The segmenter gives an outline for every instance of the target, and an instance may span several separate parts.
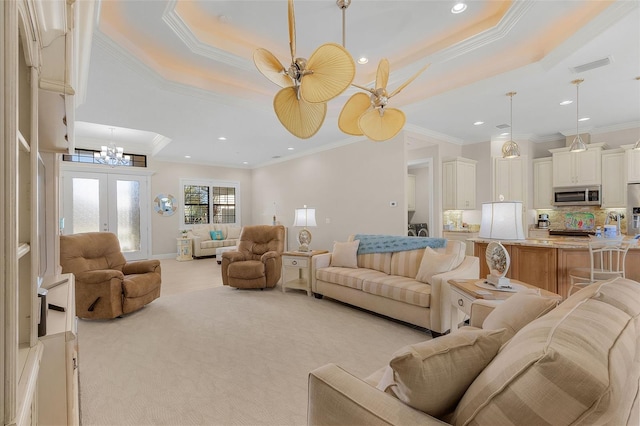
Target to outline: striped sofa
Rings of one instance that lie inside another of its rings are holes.
[[[451,309],[448,280],[456,278],[463,279],[479,278],[479,258],[465,255],[465,242],[449,240],[444,248],[435,249],[437,253],[454,254],[459,258],[458,265],[455,269],[432,276],[430,283],[419,282],[415,279],[426,249],[419,249],[386,253],[357,254],[357,268],[331,267],[331,253],[314,256],[312,260],[312,291],[317,298],[323,296],[431,330],[434,335],[445,333],[450,329]]]
[[[463,391],[462,397],[454,401],[454,410],[439,418],[433,417],[376,388],[371,376],[361,381],[332,363],[312,371],[309,377],[309,396],[308,425],[330,424],[403,425],[415,424],[490,425],[640,425],[640,283],[623,278],[595,283],[572,295],[557,307],[524,326],[498,350],[496,354]],[[472,325],[475,314],[472,308]]]
[[[199,224],[192,227],[187,233],[187,237],[192,239],[193,248],[192,252],[194,257],[197,258],[216,255],[216,248],[236,246],[240,236],[241,228],[235,225],[219,224]],[[218,240],[212,239],[211,235],[211,231],[222,231],[222,239]]]

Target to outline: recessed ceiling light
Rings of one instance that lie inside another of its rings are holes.
[[[582,118],[581,118],[577,121],[580,121],[581,122],[590,120],[590,117],[584,117]]]
[[[189,155],[185,155],[185,158],[189,159],[192,157]]]
[[[223,136],[219,137],[218,136],[218,140],[223,141],[227,140],[227,138]]]
[[[463,12],[466,10],[467,6],[465,3],[459,2],[454,5],[451,10],[451,13],[456,14],[458,14]]]
[[[246,165],[249,164],[247,161],[243,161],[242,164]]]
[[[511,133],[508,132],[504,132],[499,135],[501,136],[507,136]]]
[[[476,126],[481,125],[485,123],[482,121],[477,121],[472,124]]]
[[[563,106],[569,105],[573,103],[573,101],[571,100],[567,100],[560,102],[560,105]]]
[[[294,149],[295,148],[291,147],[286,148],[291,151],[294,150]]]
[[[357,60],[358,64],[364,64],[368,63],[368,58],[364,57],[361,57]]]

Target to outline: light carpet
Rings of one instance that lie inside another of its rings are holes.
[[[394,351],[405,345],[429,339],[430,334],[329,300],[314,299],[299,291],[282,292],[279,286],[270,290],[240,290],[218,286],[163,296],[139,311],[112,321],[79,321],[81,413],[83,425],[306,425],[308,372],[331,361],[360,377],[365,377],[386,364]],[[178,288],[178,284],[162,282],[164,286]]]

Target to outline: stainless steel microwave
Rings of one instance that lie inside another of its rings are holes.
[[[553,200],[552,204],[555,206],[599,206],[602,204],[601,193],[601,186],[588,186],[586,187],[559,187],[553,188]]]

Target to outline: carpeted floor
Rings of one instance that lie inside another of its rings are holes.
[[[360,377],[364,377],[386,364],[394,351],[405,345],[429,339],[428,333],[328,300],[318,300],[298,291],[282,292],[279,286],[266,291],[240,290],[219,286],[219,267],[212,258],[189,262],[163,261],[163,296],[139,311],[119,319],[108,321],[79,321],[81,411],[82,425],[306,425],[308,372],[331,361]],[[194,276],[217,274],[210,288],[200,289],[204,281],[194,287],[184,284],[185,292],[180,292],[180,280],[189,282],[188,275],[175,272],[186,265]],[[165,297],[164,288],[170,290]]]

